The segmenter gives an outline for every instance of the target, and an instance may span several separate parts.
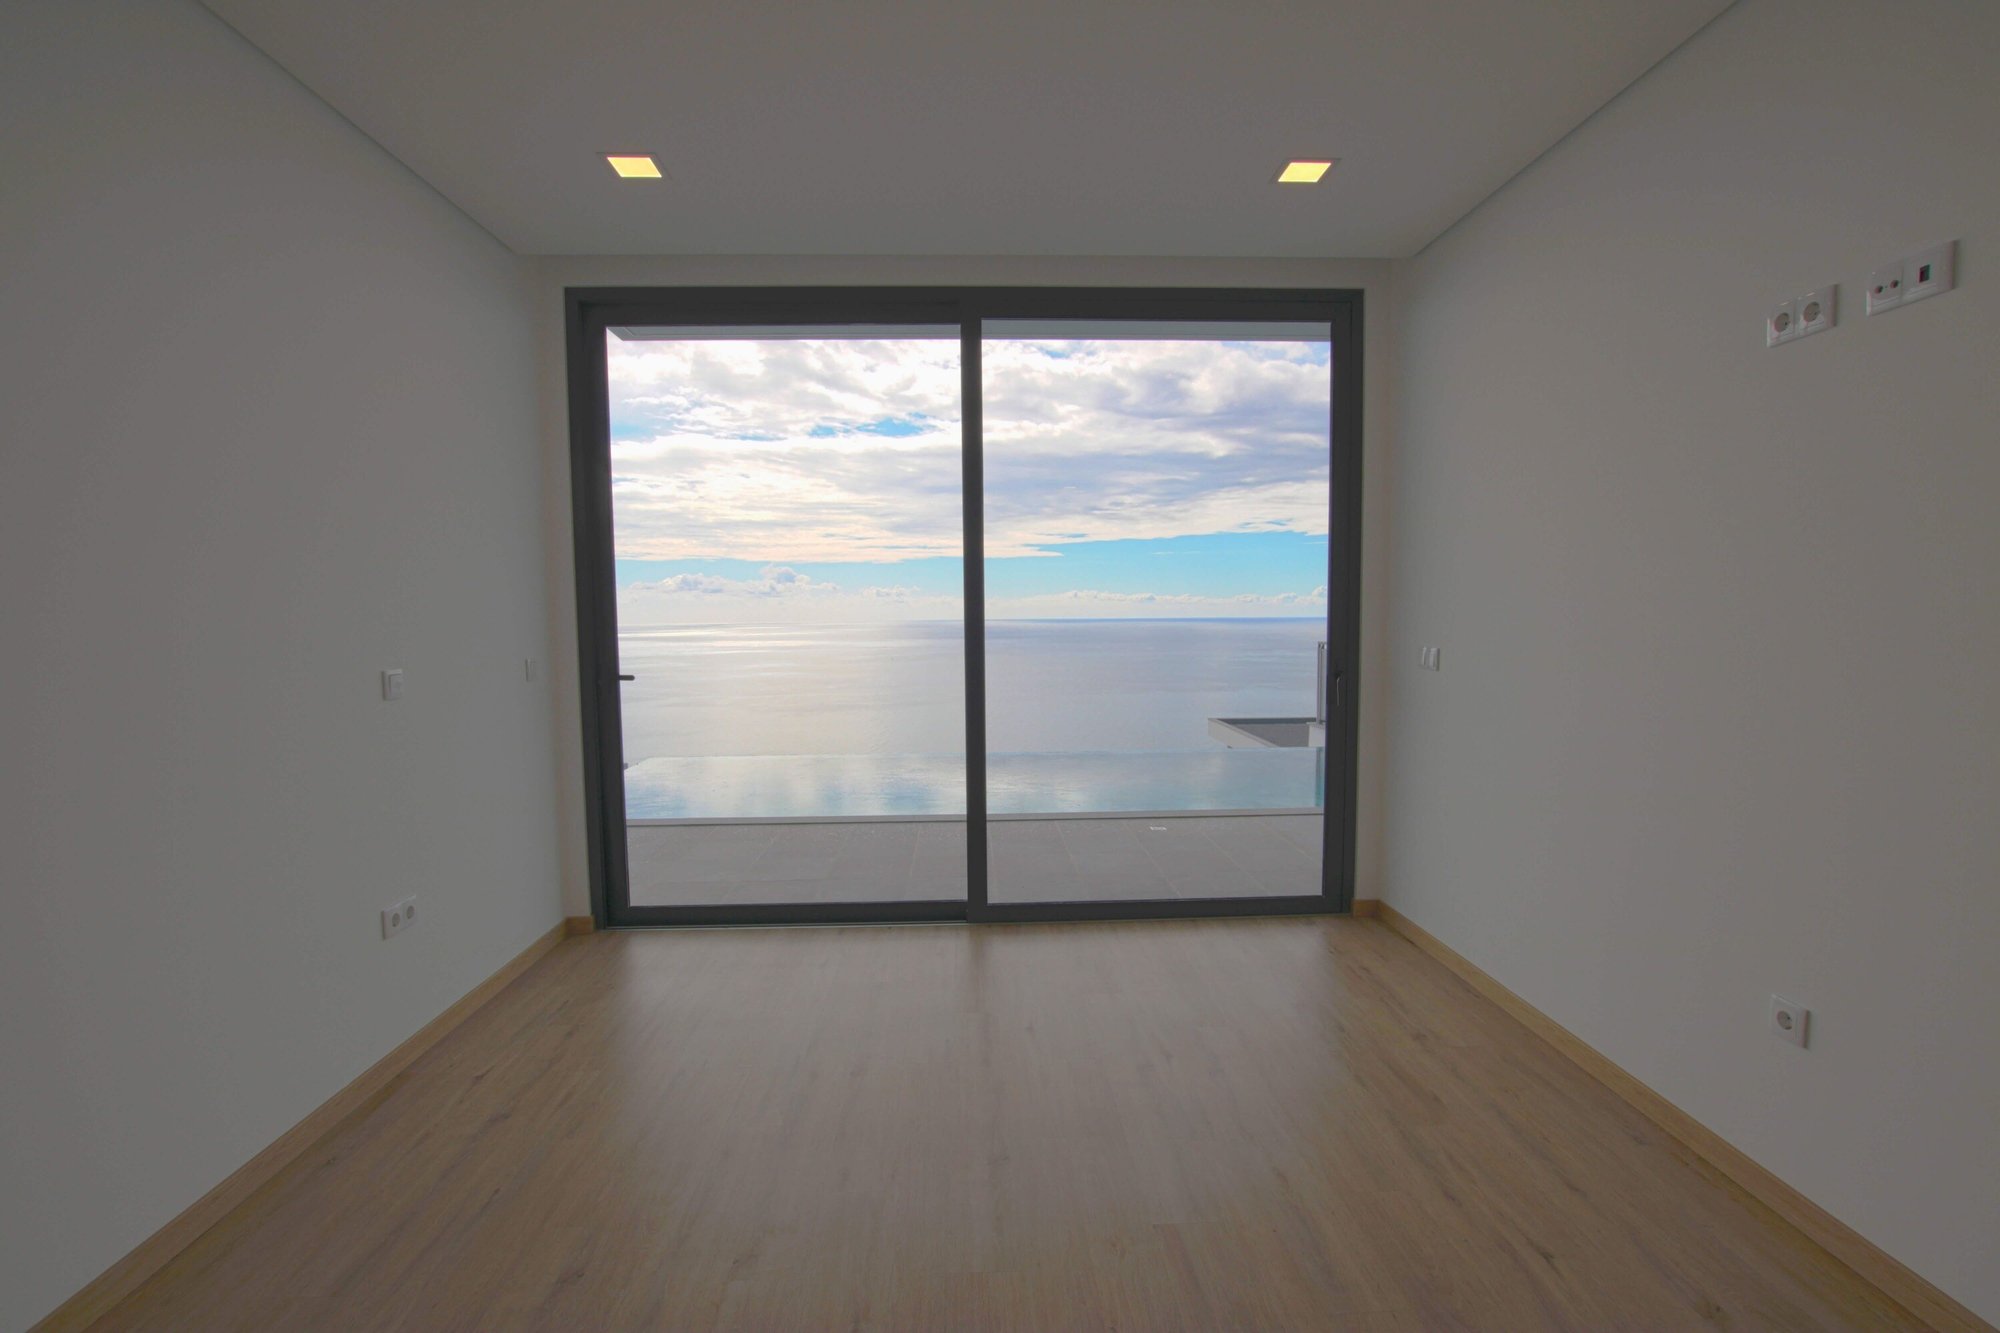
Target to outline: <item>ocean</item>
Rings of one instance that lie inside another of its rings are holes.
[[[622,702],[627,816],[632,819],[949,814],[965,811],[963,633],[956,621],[913,621],[866,625],[675,626],[621,630]],[[1208,735],[1209,717],[1308,717],[1315,711],[1316,645],[1325,636],[1323,619],[991,621],[986,625],[989,809],[996,813],[1308,809],[1323,803],[1322,751],[1226,748]]]

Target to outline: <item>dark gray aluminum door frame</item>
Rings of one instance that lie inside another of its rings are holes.
[[[593,920],[601,927],[920,921],[1038,921],[1344,913],[1353,905],[1356,806],[1362,458],[1362,294],[1359,290],[849,287],[799,288],[708,287],[704,288],[571,288],[565,291],[573,529],[588,865]],[[630,902],[626,857],[605,333],[615,326],[751,327],[786,326],[958,326],[961,346],[967,784],[967,898],[962,901],[727,905],[688,907],[637,906]],[[1331,679],[1321,894],[1317,896],[1128,902],[990,904],[987,891],[981,327],[988,319],[1324,322],[1329,326],[1332,364],[1327,625]]]

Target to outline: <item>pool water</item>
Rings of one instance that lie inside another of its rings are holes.
[[[627,818],[644,819],[932,815],[965,813],[965,758],[961,755],[862,755],[654,757],[635,762],[625,772]],[[1302,809],[1318,808],[1324,801],[1324,751],[1307,749],[1216,749],[1201,751],[992,754],[988,763],[988,810],[995,814]]]

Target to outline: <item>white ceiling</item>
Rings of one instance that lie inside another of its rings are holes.
[[[1402,256],[1422,247],[1727,5],[1720,0],[961,0],[206,0],[208,6],[519,253]],[[620,183],[596,155],[608,149],[654,152],[670,179]],[[1325,185],[1272,185],[1277,167],[1295,155],[1341,158]]]

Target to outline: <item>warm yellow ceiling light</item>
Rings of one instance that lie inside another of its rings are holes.
[[[618,176],[625,178],[641,178],[658,179],[663,175],[652,156],[640,154],[605,154],[605,159]]]
[[[1318,183],[1334,164],[1333,160],[1292,160],[1282,169],[1277,178],[1278,183]]]

